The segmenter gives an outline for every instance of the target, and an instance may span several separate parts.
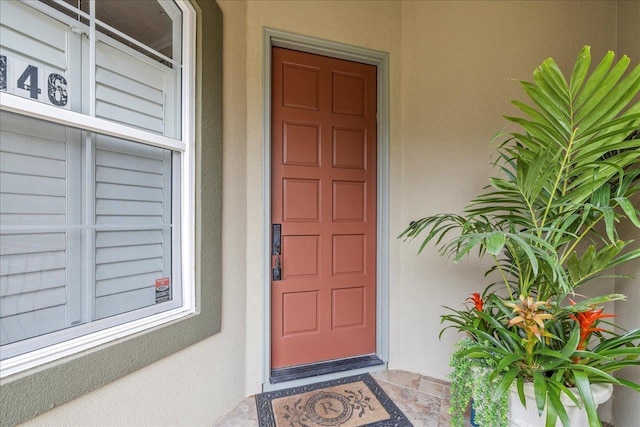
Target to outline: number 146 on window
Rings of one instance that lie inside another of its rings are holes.
[[[20,96],[43,102],[60,107],[70,109],[68,82],[64,76],[52,71],[36,65],[30,64],[3,54],[0,57],[0,90]]]

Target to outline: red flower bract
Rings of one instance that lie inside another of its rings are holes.
[[[594,327],[599,321],[601,319],[615,317],[613,314],[603,314],[603,307],[598,309],[594,307],[587,311],[579,312],[569,317],[578,322],[580,329],[580,340],[577,350],[585,350],[592,333],[605,330],[601,328]]]
[[[476,310],[480,312],[482,312],[483,311],[484,303],[480,294],[476,292],[472,294],[468,299],[467,297],[467,301],[471,301],[474,305]]]

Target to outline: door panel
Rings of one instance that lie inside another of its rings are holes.
[[[281,266],[281,280],[274,280],[271,287],[272,369],[371,354],[376,351],[376,67],[274,47],[272,61],[272,223],[282,224],[281,255],[273,257],[272,262]]]

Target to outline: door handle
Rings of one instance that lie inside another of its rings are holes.
[[[281,251],[281,224],[272,224],[272,255],[276,257],[274,266],[272,269],[272,280],[277,281],[281,280],[282,274],[281,263],[280,259]]]
[[[273,224],[272,227],[272,255],[280,255],[281,253],[281,224]]]

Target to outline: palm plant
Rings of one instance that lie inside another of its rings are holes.
[[[409,239],[424,235],[419,253],[430,243],[435,244],[441,255],[451,257],[457,262],[475,250],[494,261],[487,274],[494,273],[500,279],[489,284],[482,297],[494,310],[457,311],[442,318],[452,326],[468,334],[479,344],[467,350],[468,355],[499,359],[493,375],[501,378],[496,389],[496,396],[503,394],[513,383],[517,384],[523,402],[522,383],[533,381],[539,412],[547,408],[547,425],[554,425],[558,416],[566,427],[569,423],[559,398],[562,392],[577,400],[567,387],[576,386],[588,413],[591,426],[600,425],[588,384],[596,382],[622,384],[640,391],[639,385],[616,379],[610,373],[624,366],[640,364],[639,330],[623,333],[606,332],[594,325],[604,316],[594,318],[587,328],[579,321],[589,313],[598,312],[597,305],[625,297],[617,294],[598,296],[571,306],[567,297],[574,297],[578,287],[599,277],[613,274],[616,266],[640,257],[640,247],[619,236],[618,225],[625,219],[640,228],[639,212],[630,199],[640,188],[640,103],[634,100],[640,90],[640,65],[625,74],[631,61],[625,56],[615,63],[613,52],[608,52],[592,72],[590,48],[585,46],[579,54],[568,82],[552,58],[547,59],[534,71],[533,82],[521,82],[532,103],[512,102],[526,117],[505,117],[522,130],[511,133],[498,147],[494,165],[498,172],[484,192],[469,203],[461,214],[442,214],[421,218],[400,235]]]

